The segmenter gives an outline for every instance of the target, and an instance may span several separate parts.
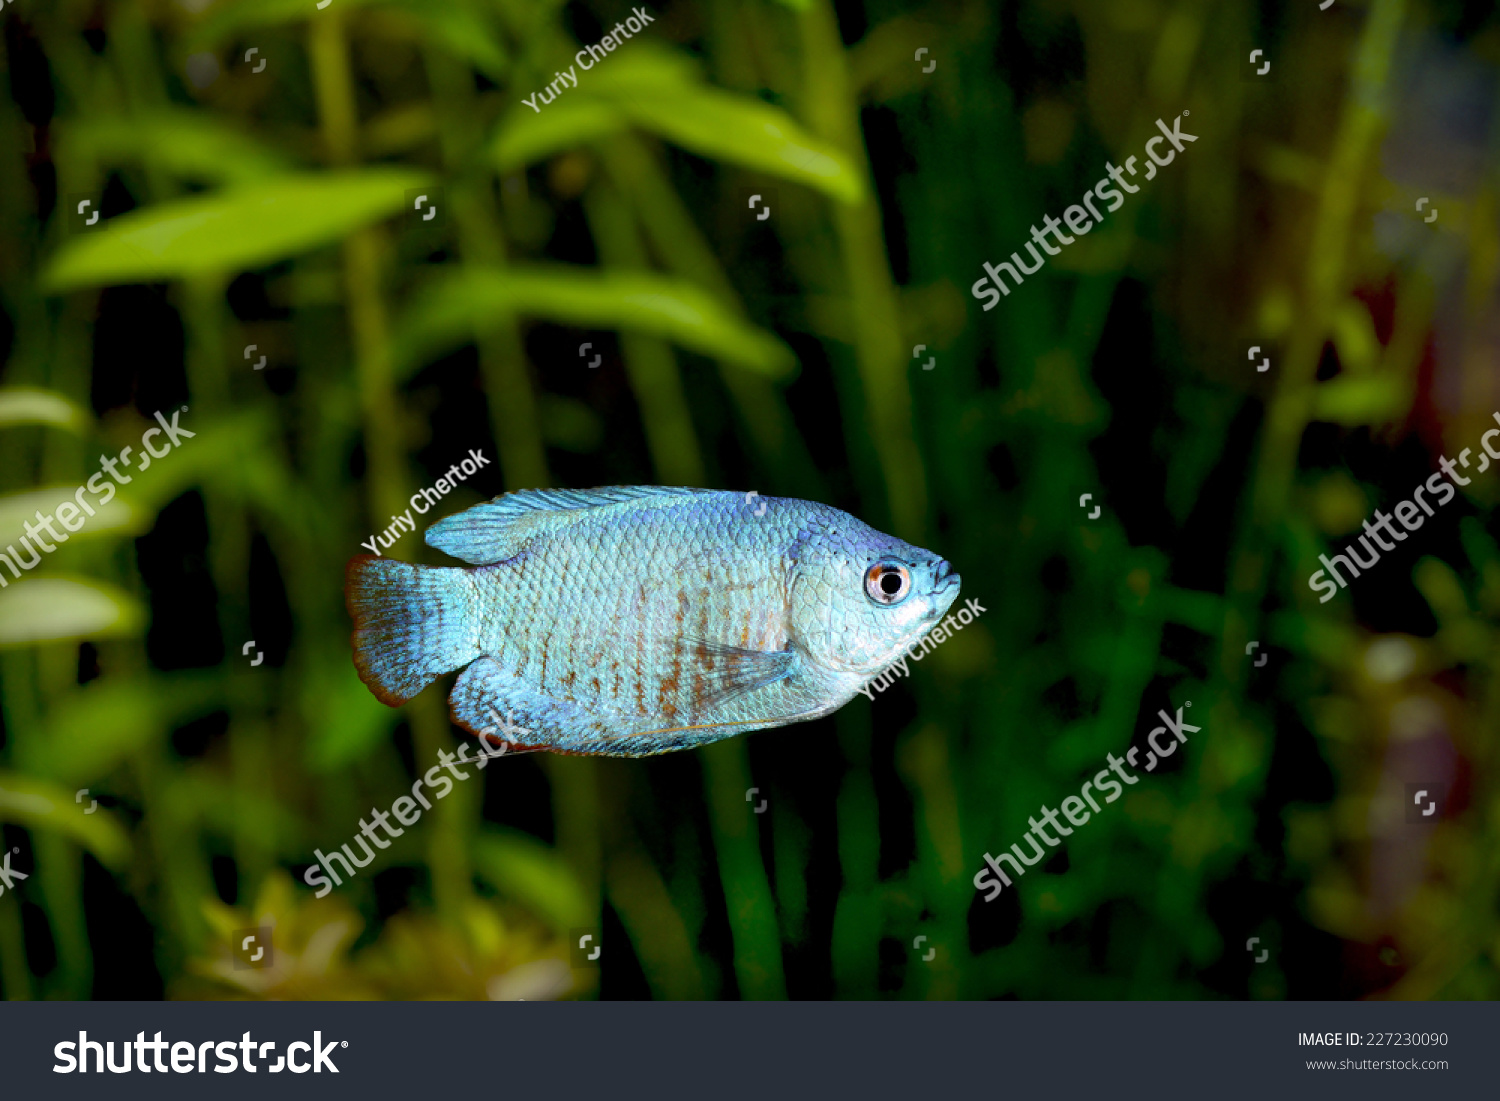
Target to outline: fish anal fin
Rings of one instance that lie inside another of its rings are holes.
[[[589,710],[572,701],[541,694],[514,674],[508,673],[495,658],[486,655],[471,663],[458,678],[449,697],[451,719],[492,747],[503,740],[511,747],[506,752],[565,749],[565,743],[588,742],[619,736],[611,723],[614,717],[597,709]]]

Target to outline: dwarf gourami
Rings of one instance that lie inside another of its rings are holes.
[[[840,708],[940,619],[959,594],[960,578],[941,557],[886,535],[838,509],[807,501],[687,488],[612,487],[588,490],[541,490],[510,493],[444,519],[426,529],[426,542],[473,567],[431,567],[361,555],[347,567],[346,599],[354,624],[354,662],[364,683],[387,705],[400,706],[443,673],[463,668],[448,698],[454,722],[483,737],[502,738],[514,749],[617,756],[646,756],[701,745],[744,732],[814,719]]]

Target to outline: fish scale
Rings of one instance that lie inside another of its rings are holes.
[[[425,567],[361,555],[350,563],[347,597],[354,624],[355,665],[368,686],[387,704],[400,705],[443,672],[463,669],[449,699],[455,721],[473,732],[496,731],[498,718],[527,729],[502,735],[523,747],[634,757],[711,742],[741,732],[815,718],[842,706],[900,652],[933,626],[957,597],[959,578],[942,558],[879,532],[830,506],[787,498],[760,498],[761,516],[740,493],[652,487],[613,487],[586,491],[530,491],[506,495],[438,522],[426,531],[427,543],[469,563],[475,568]],[[906,587],[898,599],[871,590],[873,570],[898,572]]]
[[[635,525],[609,527],[579,542],[564,544],[552,560],[527,559],[517,585],[507,588],[499,575],[491,649],[502,650],[504,637],[520,625],[519,651],[530,660],[514,671],[549,694],[613,704],[640,713],[648,691],[675,710],[685,710],[690,684],[675,693],[660,690],[672,682],[669,669],[650,675],[658,660],[671,661],[675,640],[690,625],[695,636],[709,638],[732,634],[730,641],[743,646],[754,629],[757,649],[781,649],[786,639],[767,630],[767,615],[755,600],[757,585],[741,601],[727,562],[717,556],[712,538],[671,547],[673,532]],[[567,675],[582,670],[609,672],[602,691],[568,691]],[[624,562],[627,567],[621,576],[589,571],[589,560]],[[571,571],[590,580],[570,591],[563,578]],[[684,624],[677,612],[685,606],[697,610],[698,620]],[[543,673],[540,655],[556,648],[558,655]],[[567,643],[587,639],[581,646]]]

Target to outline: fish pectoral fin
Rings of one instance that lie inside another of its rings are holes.
[[[684,638],[678,644],[686,651],[689,667],[693,670],[695,703],[699,714],[746,694],[769,686],[790,677],[796,668],[797,654],[791,647],[780,651],[753,650],[707,642],[699,639]]]

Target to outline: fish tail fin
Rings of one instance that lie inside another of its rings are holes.
[[[465,568],[430,567],[363,555],[351,559],[346,572],[346,605],[353,621],[353,660],[361,679],[384,704],[399,707],[442,674],[461,667],[478,658],[477,629],[468,600],[472,593]]]

